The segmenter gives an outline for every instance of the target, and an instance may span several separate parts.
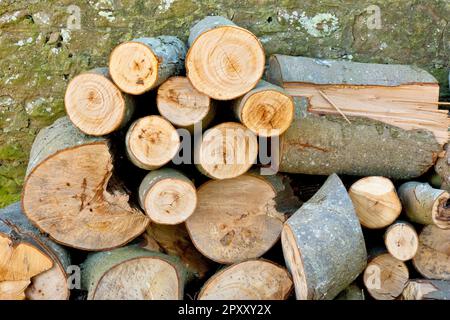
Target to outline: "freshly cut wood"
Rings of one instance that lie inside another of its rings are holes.
[[[108,68],[97,68],[79,75],[70,81],[66,90],[64,101],[67,115],[74,125],[83,132],[89,135],[99,136],[106,135],[123,127],[130,119],[135,108],[133,99],[129,95],[123,94],[110,78]]]
[[[317,193],[286,221],[281,236],[283,252],[286,264],[293,277],[297,300],[328,300],[333,299],[343,290],[354,281],[366,266],[367,255],[363,236],[360,224],[352,203],[343,184],[337,175],[332,174]]]
[[[370,260],[364,272],[363,280],[367,290],[372,297],[378,300],[394,300],[402,293],[408,281],[409,277],[408,269],[405,263],[395,258],[388,253],[384,253],[377,255]]]
[[[168,163],[176,154],[180,147],[180,138],[177,131],[168,121],[161,117],[152,115],[144,117],[137,120],[132,124],[128,130],[125,140],[127,154],[130,160],[137,166],[146,170],[154,170],[159,168]]]
[[[130,246],[108,251],[96,253],[90,255],[82,265],[82,287],[88,291],[88,300],[181,300],[183,297],[184,288],[186,277],[186,270],[176,258],[155,252],[152,252],[136,246]]]
[[[350,285],[339,294],[335,299],[336,300],[365,300],[365,296],[364,291],[360,286],[355,283],[354,283]]]
[[[232,21],[220,16],[207,16],[191,28],[188,42],[190,47],[186,57],[186,73],[195,88],[199,91],[217,100],[231,100],[243,95],[254,88],[263,75],[265,64],[265,55],[264,50],[257,37],[247,30],[236,26]]]
[[[122,43],[113,50],[110,57],[109,64],[110,73],[112,78],[118,87],[124,92],[135,95],[140,95],[158,86],[170,77],[181,73],[184,68],[184,63],[187,49],[182,41],[176,37],[172,36],[162,36],[154,38],[140,38],[127,42]]]
[[[201,290],[198,297],[199,300],[284,300],[288,298],[293,288],[293,284],[290,275],[286,269],[266,260],[250,260],[230,266],[222,270],[217,273],[207,281]]]
[[[110,182],[113,166],[108,140],[84,135],[72,125],[67,118],[63,116],[50,126],[40,131],[32,146],[22,198],[22,205],[25,213],[33,224],[59,243],[76,248],[86,250],[103,250],[124,245],[143,232],[149,221],[148,217],[136,208],[130,206],[129,197],[120,184]]]
[[[442,229],[450,229],[450,208],[448,204],[450,198],[450,194],[444,190],[436,189],[432,188],[428,183],[423,183],[411,181],[405,183],[398,188],[398,193],[404,208],[405,213],[411,221],[422,224],[433,224]]]
[[[195,124],[201,124],[202,128],[206,128],[213,118],[215,113],[215,108],[213,100],[208,96],[200,92],[193,87],[188,78],[180,76],[170,78],[159,87],[157,95],[157,106],[159,113],[177,127],[186,128],[193,133]]]
[[[415,280],[410,280],[408,283],[401,296],[401,300],[450,300],[450,281],[438,280],[419,279]]]
[[[387,228],[387,229],[384,235],[384,241],[387,249],[390,254],[395,258],[401,261],[406,261],[412,259],[416,254],[418,250],[419,242],[418,236],[414,226],[407,222],[402,221],[398,221]]]
[[[233,122],[226,122],[209,129],[203,134],[202,141],[195,146],[195,160],[198,170],[205,175],[214,179],[230,179],[241,175],[248,171],[256,162],[258,154],[258,142],[256,136],[249,130],[241,124]]]
[[[139,188],[139,198],[140,204],[152,221],[161,224],[167,224],[172,225],[184,222],[195,210],[197,203],[196,189],[193,183],[187,177],[177,170],[168,168],[165,168],[149,172],[143,180]]]
[[[288,129],[293,120],[294,114],[294,100],[280,87],[261,80],[256,87],[246,94],[233,102],[233,107],[235,115],[243,124],[257,135],[267,137],[274,136],[278,136]]]
[[[270,59],[268,80],[284,88],[296,101],[296,118],[291,126],[282,137],[280,144],[280,172],[326,175],[332,173],[369,176],[382,176],[399,179],[406,179],[420,176],[433,166],[448,139],[448,118],[446,110],[438,110],[438,106],[426,103],[391,101],[404,99],[426,101],[438,101],[439,93],[439,85],[434,77],[422,70],[408,66],[369,64],[276,55]]]
[[[414,266],[419,273],[426,278],[430,279],[445,280],[450,280],[450,230],[444,230],[432,225],[427,225],[422,231],[419,236],[419,248],[417,253],[413,259]]]
[[[285,198],[285,194],[293,192],[290,188],[284,184],[285,180],[280,176],[273,176],[272,180],[278,180],[277,184],[263,177],[250,174],[246,174],[236,178],[223,180],[210,180],[198,188],[198,205],[193,215],[185,222],[193,243],[201,253],[212,260],[224,264],[231,264],[260,257],[274,245],[279,238],[286,213],[290,213],[287,208],[282,208],[283,204],[279,200]]]
[[[0,300],[4,299],[55,300],[65,300],[69,298],[70,291],[68,286],[66,270],[70,263],[69,253],[62,247],[53,242],[30,223],[21,210],[19,202],[0,210]]]
[[[349,190],[349,194],[361,224],[365,227],[373,229],[379,228],[383,228],[391,224],[397,219],[401,212],[402,208],[401,203],[396,192],[395,187],[389,179],[383,177],[374,176],[363,178],[354,183]]]

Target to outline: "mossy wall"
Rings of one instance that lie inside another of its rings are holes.
[[[450,0],[312,0],[308,1],[290,0],[58,0],[2,0],[0,4],[0,208],[19,198],[30,147],[35,136],[40,128],[47,125],[64,113],[63,94],[68,81],[80,71],[106,65],[110,51],[116,44],[137,37],[164,34],[177,35],[186,41],[191,24],[206,15],[223,15],[253,32],[260,37],[268,55],[274,53],[329,58],[339,58],[365,62],[415,64],[428,70],[437,77],[441,84],[441,99],[449,99],[448,72],[450,56]]]

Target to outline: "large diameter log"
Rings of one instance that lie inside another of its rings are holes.
[[[404,290],[401,296],[401,300],[450,300],[450,281],[421,279],[414,280],[410,280]]]
[[[22,204],[25,213],[31,222],[57,242],[69,246],[85,250],[103,250],[124,245],[143,232],[149,221],[148,217],[136,208],[130,206],[128,194],[117,184],[109,183],[112,173],[113,165],[108,140],[101,138],[90,137],[83,134],[73,126],[67,118],[63,116],[50,126],[40,131],[33,144],[23,191]]]
[[[162,117],[153,115],[141,118],[132,123],[126,135],[125,141],[128,158],[138,167],[147,170],[154,170],[160,168],[174,158],[180,147],[180,137],[173,125]]]
[[[155,170],[148,173],[141,183],[139,189],[139,198],[140,204],[152,221],[161,224],[167,224],[171,225],[181,223],[191,216],[195,209],[197,204],[197,200],[196,189],[193,183],[187,177],[177,170],[168,168]]]
[[[183,297],[184,288],[186,277],[186,270],[176,258],[155,252],[152,252],[136,246],[130,246],[108,251],[96,253],[90,255],[82,265],[82,287],[88,291],[88,300],[181,300]]]
[[[68,252],[61,246],[53,242],[30,223],[21,210],[20,203],[16,203],[0,211],[0,299],[58,300],[65,300],[69,298],[70,290],[69,290],[66,271],[71,262]]]
[[[138,95],[142,94],[158,86],[170,77],[181,73],[184,68],[184,62],[186,54],[186,48],[183,42],[176,37],[172,36],[162,36],[154,38],[140,38],[127,42],[122,43],[112,51],[109,62],[109,67],[112,79],[121,90],[129,94]]]
[[[450,229],[450,209],[447,203],[449,201],[450,197],[449,193],[444,190],[436,189],[432,188],[428,183],[423,183],[410,181],[405,183],[399,187],[398,192],[406,214],[411,221],[425,225],[433,224],[443,229]]]
[[[73,124],[84,133],[90,135],[99,136],[106,135],[123,127],[130,119],[134,110],[134,101],[129,95],[122,93],[116,85],[112,82],[107,68],[99,68],[83,73],[77,76],[70,81],[67,87],[64,100],[67,115]]]
[[[413,225],[407,222],[402,221],[398,221],[386,229],[384,236],[385,245],[388,251],[392,256],[401,261],[406,261],[412,259],[416,254],[418,250],[419,243],[419,239],[416,231]]]
[[[428,279],[446,280],[450,280],[450,230],[444,230],[432,225],[427,225],[422,231],[419,236],[419,248],[417,253],[413,259],[413,263],[416,270],[423,276]]]
[[[293,277],[297,300],[327,300],[335,298],[338,294],[354,281],[366,266],[367,255],[363,236],[360,224],[352,203],[343,184],[337,175],[331,175],[319,191],[285,222],[281,236],[283,252],[286,264]]]
[[[386,227],[394,222],[400,214],[402,209],[401,203],[392,182],[387,178],[373,176],[375,177],[367,177],[359,180],[352,185],[349,190],[349,195],[354,205],[355,210],[357,214],[361,224],[365,227],[373,229]]]
[[[235,25],[232,21],[220,16],[208,16],[193,26],[190,31],[189,40],[190,48],[186,57],[186,73],[195,88],[199,91],[217,100],[230,100],[241,96],[254,88],[263,75],[265,63],[265,55],[263,47],[255,35],[249,31]]]
[[[202,288],[198,296],[198,300],[284,300],[288,298],[293,288],[293,284],[290,275],[286,269],[266,260],[250,260],[227,267],[217,273],[208,280]]]

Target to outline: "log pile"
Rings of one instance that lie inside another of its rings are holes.
[[[108,65],[81,73],[69,82],[64,99],[67,114],[39,132],[32,146],[21,202],[0,211],[0,299],[30,299],[147,300],[176,299],[225,300],[262,299],[337,300],[450,299],[450,210],[447,111],[438,109],[439,86],[433,76],[412,66],[369,64],[275,55],[268,60],[267,76],[263,77],[266,59],[264,49],[257,37],[224,17],[206,17],[192,26],[187,44],[173,36],[144,37],[121,43],[111,53]],[[425,179],[432,169],[437,173],[439,182],[429,186]]]

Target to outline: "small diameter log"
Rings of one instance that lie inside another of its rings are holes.
[[[388,251],[392,256],[401,261],[406,261],[412,259],[416,254],[418,249],[419,243],[419,239],[414,226],[407,222],[398,221],[387,228],[384,235],[384,239],[385,245]]]
[[[170,78],[159,87],[157,95],[157,106],[159,113],[177,127],[185,128],[192,132],[194,131],[194,124],[199,124],[202,128],[206,128],[213,118],[215,113],[215,108],[213,100],[211,98],[195,89],[190,82],[188,78],[180,76]]]
[[[365,227],[373,229],[379,228],[383,228],[391,224],[397,219],[401,212],[402,208],[401,203],[398,197],[393,183],[387,178],[374,176],[361,179],[354,183],[349,190],[349,195],[352,200],[355,209],[361,224]]]
[[[213,179],[230,179],[241,175],[248,171],[256,162],[258,154],[258,143],[257,138],[253,133],[240,123],[230,122],[226,122],[209,129],[204,134],[201,142],[196,145],[194,150],[195,154],[196,166],[201,173]]]
[[[278,136],[285,132],[292,123],[294,114],[294,100],[280,87],[261,80],[256,87],[242,97],[233,101],[233,109],[236,116],[246,127],[256,134],[263,137]]]
[[[265,55],[264,50],[257,37],[248,31],[235,25],[232,21],[220,16],[208,16],[193,26],[190,31],[189,42],[190,48],[186,57],[186,73],[195,88],[199,91],[217,100],[231,100],[243,95],[255,87],[263,75],[265,64]]]
[[[290,275],[286,269],[266,260],[250,260],[230,266],[218,272],[207,281],[201,290],[198,297],[199,300],[284,300],[288,298],[293,288],[293,284]]]
[[[414,266],[419,273],[427,279],[450,280],[450,230],[444,230],[432,225],[427,225],[422,231],[419,236],[419,248],[417,253],[413,259]]]
[[[372,258],[368,264],[366,269],[364,272],[363,280],[367,290],[372,297],[378,300],[394,300],[402,293],[408,281],[409,277],[408,269],[405,263],[395,258],[388,253],[382,253]]]
[[[297,300],[328,300],[333,299],[343,290],[354,281],[366,266],[367,255],[361,227],[351,201],[344,186],[337,175],[331,175],[319,191],[285,222],[281,236],[283,252],[286,264],[293,277]]]
[[[40,131],[35,140],[32,147],[22,199],[22,205],[25,213],[31,222],[57,242],[65,245],[84,250],[103,250],[124,245],[143,232],[149,221],[148,217],[139,210],[130,206],[128,195],[119,184],[109,183],[112,173],[113,165],[108,140],[84,135],[73,126],[67,118],[63,116],[50,126]]]
[[[354,283],[350,285],[339,294],[335,299],[336,300],[365,300],[365,296],[364,291],[360,286],[355,283]]]
[[[16,203],[0,211],[0,300],[5,299],[54,300],[65,300],[69,298],[70,291],[68,286],[66,270],[70,263],[70,258],[68,253],[63,247],[56,244],[49,239],[30,223],[21,210],[20,203]]]
[[[404,208],[405,213],[411,221],[422,224],[433,224],[443,229],[450,229],[450,209],[447,204],[450,197],[449,193],[444,190],[436,189],[432,188],[428,183],[423,183],[410,181],[405,183],[398,188],[398,193]]]
[[[121,92],[111,79],[107,68],[99,68],[80,74],[70,81],[67,87],[64,100],[67,115],[73,124],[80,130],[86,134],[90,135],[99,136],[106,135],[123,127],[130,119],[134,110],[134,101],[130,96]]]
[[[180,74],[184,68],[184,62],[186,54],[186,48],[183,42],[176,37],[172,36],[162,36],[154,38],[140,38],[127,42],[121,44],[112,51],[109,62],[109,66],[111,77],[119,88],[124,92],[135,95],[140,95],[160,85],[171,76]]]
[[[88,291],[88,300],[180,300],[183,298],[184,286],[186,278],[186,271],[178,259],[156,252],[152,252],[136,246],[129,246],[109,251],[95,253],[88,256],[82,267],[82,285],[83,289]]]
[[[419,279],[415,280],[410,280],[408,283],[401,296],[401,300],[450,300],[450,281],[438,280]]]
[[[139,201],[141,206],[153,222],[161,224],[167,224],[172,225],[184,222],[195,210],[197,203],[196,189],[193,183],[185,176],[180,172],[173,169],[165,168],[149,172],[143,180],[139,188]]]
[[[170,122],[159,116],[146,116],[135,121],[129,128],[125,139],[127,155],[134,164],[140,168],[147,170],[155,170],[167,164],[176,154],[180,147],[180,138],[177,131]]]

